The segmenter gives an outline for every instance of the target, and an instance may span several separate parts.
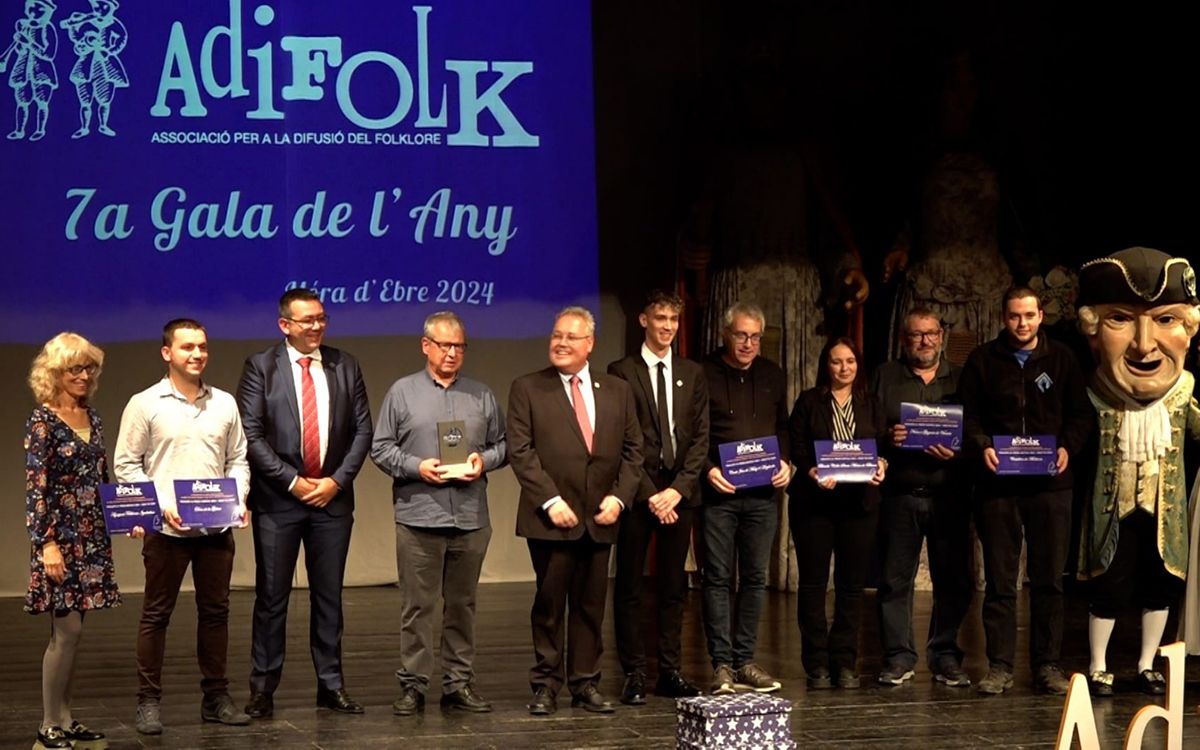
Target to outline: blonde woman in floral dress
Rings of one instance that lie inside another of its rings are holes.
[[[108,480],[101,419],[87,403],[95,392],[104,352],[79,335],[63,332],[47,342],[33,362],[28,381],[38,405],[28,420],[26,434],[26,521],[31,540],[31,576],[24,609],[31,614],[50,613],[50,639],[43,660],[43,717],[35,748],[87,748],[95,750],[108,746],[103,734],[90,730],[72,717],[70,705],[75,667],[85,612],[119,605],[120,596],[115,579],[111,548],[99,498],[99,485]]]

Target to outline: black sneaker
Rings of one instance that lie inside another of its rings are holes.
[[[1011,671],[1001,666],[991,666],[987,674],[977,685],[977,693],[985,695],[997,695],[1002,693],[1013,686],[1013,677]]]
[[[828,669],[824,667],[817,667],[813,671],[809,672],[806,681],[807,688],[811,690],[821,690],[832,689],[833,683],[831,675]]]
[[[951,687],[969,687],[971,684],[971,680],[961,666],[954,662],[943,665],[933,675],[933,679],[939,683]]]
[[[1037,692],[1053,695],[1065,695],[1069,686],[1069,680],[1057,664],[1044,664],[1038,668],[1034,683],[1034,687]]]
[[[244,726],[251,723],[251,717],[237,707],[232,698],[227,692],[218,695],[206,698],[202,701],[201,712],[201,717],[203,721],[235,726]]]
[[[877,680],[879,684],[891,686],[899,686],[910,680],[915,676],[915,672],[910,668],[899,666],[889,666],[879,673]]]

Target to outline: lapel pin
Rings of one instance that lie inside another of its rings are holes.
[[[600,383],[598,382],[593,382],[593,384],[594,388],[598,390],[600,387]]]
[[[681,387],[683,386],[683,382],[681,379],[676,381],[676,385],[677,387]]]

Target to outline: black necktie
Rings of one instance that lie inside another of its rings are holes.
[[[669,469],[674,469],[675,459],[668,408],[668,394],[665,376],[665,363],[659,361],[657,373],[657,410],[661,442],[661,453],[663,465]]]

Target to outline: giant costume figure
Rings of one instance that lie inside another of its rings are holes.
[[[1187,480],[1183,462],[1184,439],[1200,440],[1200,410],[1193,395],[1194,379],[1183,367],[1189,344],[1200,322],[1195,276],[1188,260],[1137,246],[1088,262],[1082,267],[1079,320],[1099,363],[1088,392],[1099,423],[1098,460],[1089,504],[1085,509],[1080,544],[1079,575],[1089,583],[1090,686],[1094,695],[1112,695],[1113,677],[1106,664],[1106,649],[1119,611],[1134,603],[1142,608],[1142,641],[1136,683],[1142,691],[1153,694],[1165,693],[1165,679],[1152,666],[1171,608],[1183,593],[1189,555]]]

